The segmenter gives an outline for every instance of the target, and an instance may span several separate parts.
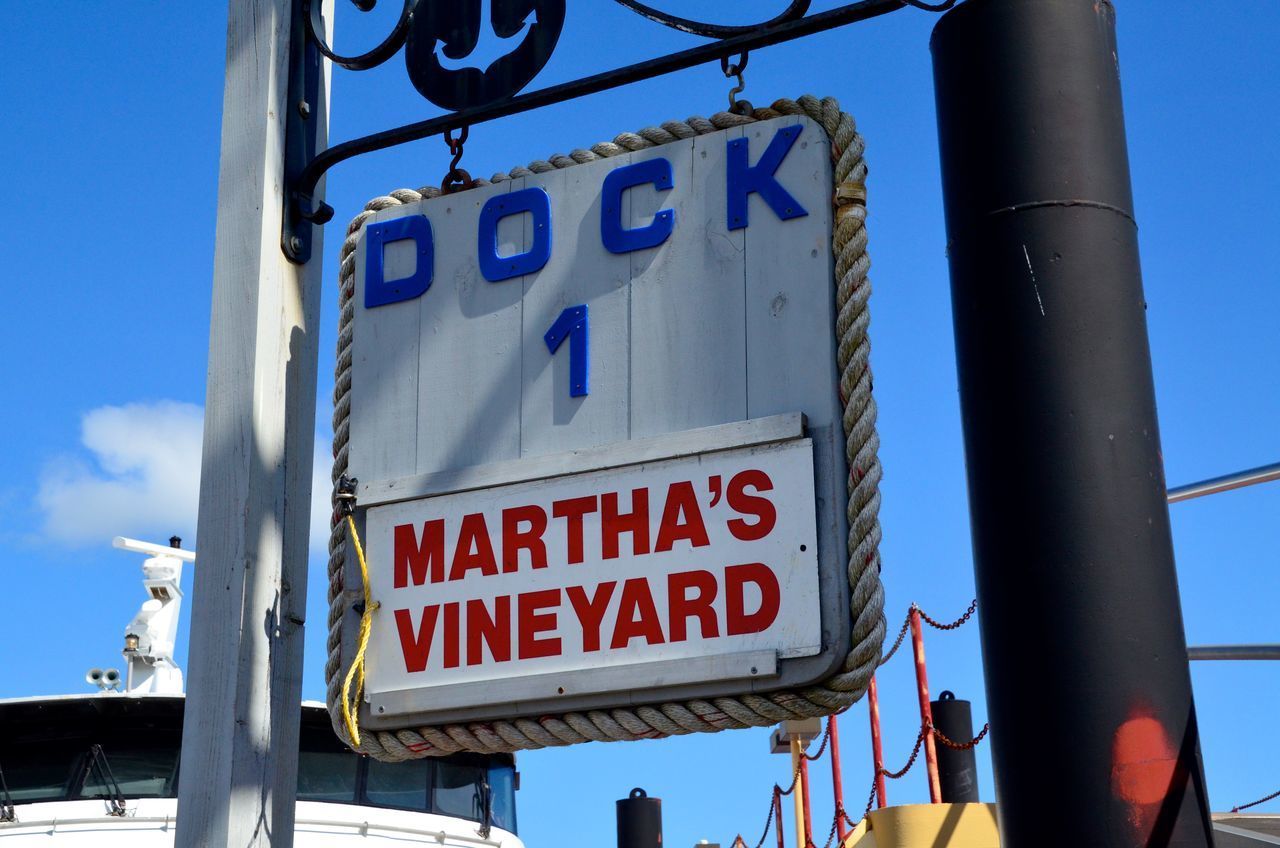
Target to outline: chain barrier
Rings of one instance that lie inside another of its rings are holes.
[[[753,848],[761,848],[767,838],[773,823],[775,812],[779,797],[776,784],[771,792],[771,798],[766,821],[766,825],[759,840]],[[742,841],[740,834],[734,844]]]
[[[908,612],[898,633],[892,647],[887,653],[882,656],[879,665],[883,666],[893,657],[901,646],[908,631],[910,622],[910,612]]]
[[[918,606],[913,603],[912,608],[919,613],[920,617],[927,623],[936,629],[945,631],[957,629],[966,623],[973,615],[976,611],[977,607],[977,599],[975,598],[971,603],[965,613],[957,620],[948,624],[941,623],[933,619]]]
[[[958,750],[966,750],[977,746],[989,732],[990,726],[988,722],[975,738],[966,743],[956,743],[935,727],[921,728],[910,756],[904,768],[894,772],[881,768],[878,775],[874,775],[864,811],[858,822],[854,821],[842,807],[837,811],[837,817],[842,817],[851,828],[856,828],[870,813],[874,805],[876,796],[876,782],[880,774],[891,779],[899,779],[908,773],[918,758],[920,750],[926,735],[926,731],[930,732],[946,746]]]
[[[929,728],[937,740],[950,749],[960,751],[971,750],[977,746],[989,732],[990,726],[989,722],[984,725],[982,730],[971,741],[964,743],[958,743],[952,740],[943,733],[936,727]]]
[[[957,629],[969,621],[976,611],[977,607],[977,599],[975,598],[961,617],[950,623],[943,623],[934,619],[915,603],[911,604],[890,650],[882,656],[879,665],[884,665],[893,657],[901,646],[909,629],[912,612],[917,612],[923,621],[936,629],[945,631]]]
[[[875,803],[877,788],[877,776],[873,776],[873,778],[866,805],[860,819],[855,823],[842,808],[840,812],[848,826],[852,829],[856,829],[861,822],[867,819]]]
[[[852,829],[855,829],[869,814],[874,804],[876,788],[873,780],[873,785],[869,794],[868,803],[860,820],[856,822],[850,818],[846,811],[842,807],[841,814],[846,824]]]
[[[918,733],[910,755],[905,765],[899,771],[891,771],[882,767],[873,777],[865,809],[858,821],[854,821],[839,799],[828,836],[822,848],[831,848],[842,820],[853,830],[869,815],[875,804],[877,779],[881,776],[894,780],[901,779],[911,770],[918,758],[925,740],[930,734],[945,746],[954,750],[969,750],[976,747],[989,734],[990,726],[988,721],[974,738],[966,742],[955,742],[933,725],[923,725]],[[885,665],[900,648],[910,627],[911,613],[917,613],[922,620],[937,630],[946,631],[958,629],[969,621],[976,612],[978,600],[974,599],[963,614],[954,621],[946,623],[935,620],[914,603],[910,607],[890,650],[882,655],[878,665]],[[800,781],[800,768],[797,767],[790,784],[785,790],[774,784],[765,827],[754,848],[762,848],[772,828],[780,797],[791,795]],[[826,751],[830,738],[830,721],[825,728],[817,751],[813,754],[801,753],[801,761],[814,762],[821,758]],[[1234,810],[1246,809],[1280,796],[1279,792]],[[819,848],[810,836],[802,848]]]
[[[755,848],[762,848],[772,826],[776,806],[779,802],[780,796],[790,796],[799,784],[801,772],[801,765],[797,765],[790,785],[784,790],[779,785],[774,784],[765,828]],[[825,751],[830,738],[830,722],[827,722],[818,751],[812,755],[805,753],[801,753],[801,764],[805,761],[815,761],[820,758]],[[805,848],[818,848],[811,840]],[[833,833],[835,827],[833,822]]]
[[[858,821],[853,820],[841,805],[836,812],[836,822],[842,819],[852,829],[856,829],[860,823],[868,817],[874,806],[876,797],[876,782],[879,775],[873,775],[864,810]],[[908,761],[901,770],[893,771],[882,768],[879,773],[891,779],[900,779],[908,773],[918,758],[920,750],[926,735],[926,728],[921,728]],[[978,735],[967,743],[956,743],[934,728],[927,728],[946,745],[961,750],[972,748],[981,742],[989,732],[989,722]],[[1273,797],[1280,796],[1279,792],[1274,795],[1254,803],[1261,803]],[[830,836],[827,844],[824,848],[829,848]],[[833,834],[836,829],[833,823]]]
[[[922,726],[921,730],[918,734],[912,751],[906,765],[900,770],[895,773],[881,767],[881,774],[890,779],[896,780],[906,775],[915,763],[925,739],[928,728]]]
[[[839,809],[833,819],[832,824],[827,838],[822,848],[831,848],[832,844],[836,837],[840,820]],[[811,848],[818,848],[811,838],[809,841]]]
[[[816,753],[811,755],[807,753],[802,752],[802,758],[810,762],[814,762],[821,758],[829,741],[830,735],[830,721],[828,721],[825,726],[820,745]]]
[[[1232,813],[1237,813],[1280,797],[1280,790],[1277,790],[1276,792],[1252,802],[1234,807],[1232,809]]]
[[[854,821],[841,806],[837,812],[838,817],[842,817],[847,825],[852,829],[856,829],[862,821],[866,820],[874,806],[877,792],[877,782],[881,774],[896,779],[906,774],[910,769],[918,756],[919,750],[924,738],[923,728],[917,739],[916,744],[906,765],[903,769],[896,773],[892,773],[882,768],[877,771],[873,776],[866,804],[863,812],[858,821]]]

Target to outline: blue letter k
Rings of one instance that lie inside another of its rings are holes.
[[[745,138],[729,140],[727,150],[727,210],[729,231],[748,227],[748,200],[752,193],[759,194],[781,221],[806,216],[807,212],[775,178],[777,170],[802,132],[802,127],[798,125],[779,129],[756,165],[748,166],[749,139]]]

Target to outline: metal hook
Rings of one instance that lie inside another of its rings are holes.
[[[442,192],[448,194],[468,189],[472,187],[475,182],[467,170],[459,167],[460,162],[463,156],[464,147],[469,135],[469,127],[465,125],[460,128],[460,133],[458,137],[454,138],[452,129],[446,130],[444,139],[453,157],[448,171],[441,185]]]
[[[727,78],[736,77],[737,84],[729,92],[729,109],[730,113],[750,115],[754,109],[748,100],[737,101],[737,95],[744,91],[745,87],[743,75],[749,60],[749,51],[743,51],[734,63],[730,63],[728,57],[720,57],[722,71]]]
[[[334,497],[339,514],[344,517],[353,514],[356,504],[356,489],[358,485],[358,479],[343,474],[336,485],[336,489]]]

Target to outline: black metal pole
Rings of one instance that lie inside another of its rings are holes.
[[[644,789],[637,787],[630,792],[629,797],[616,801],[617,829],[617,848],[662,848],[662,816],[661,799],[648,797]]]
[[[1121,103],[1113,8],[1107,0],[970,0],[941,19],[932,39],[960,389],[964,426],[975,561],[1002,844],[1007,848],[1207,846],[1212,844],[1168,517]]]
[[[940,743],[937,747],[938,770],[942,801],[946,803],[975,803],[980,801],[975,748],[956,749]],[[951,691],[943,691],[938,700],[931,702],[931,713],[935,727],[950,740],[959,743],[966,743],[974,737],[970,701],[957,699]]]

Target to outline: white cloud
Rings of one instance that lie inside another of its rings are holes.
[[[44,470],[38,492],[38,502],[45,516],[44,529],[45,537],[73,545],[108,544],[114,535],[129,535],[162,541],[174,533],[193,539],[198,494],[203,412],[199,406],[173,402],[102,407],[86,414],[82,419],[81,442],[93,457],[92,464],[80,458],[59,458]]]
[[[100,407],[83,415],[81,431],[82,454],[60,458],[46,465],[38,487],[37,501],[43,514],[43,537],[70,546],[107,545],[113,536],[122,535],[160,542],[177,533],[188,547],[195,538],[202,442],[203,410],[197,405],[168,401]],[[314,554],[327,549],[329,506],[329,447],[327,439],[317,435],[314,461],[311,548]]]

